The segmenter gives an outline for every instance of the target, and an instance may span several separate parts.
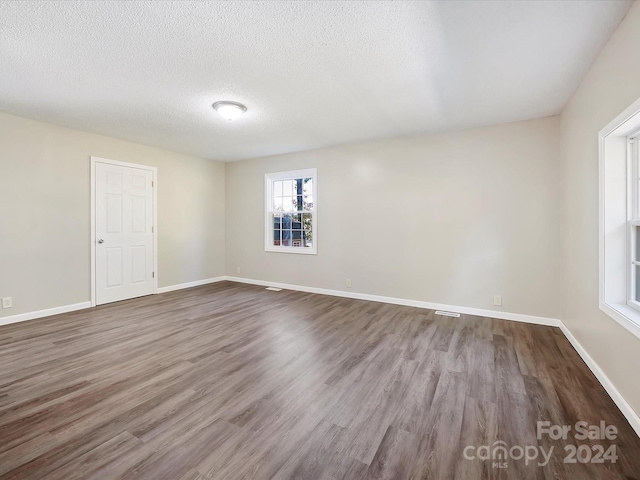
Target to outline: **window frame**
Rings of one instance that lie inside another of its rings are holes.
[[[640,99],[638,99],[598,133],[599,151],[599,306],[601,310],[640,339],[640,303],[634,300],[635,281],[632,262],[635,257],[635,224],[640,225],[640,136],[637,142],[630,142],[630,138],[640,135]]]
[[[316,168],[268,173],[265,174],[265,202],[264,206],[265,218],[265,225],[264,248],[265,252],[270,252],[309,255],[317,255],[318,233],[317,226],[318,184]],[[274,182],[284,180],[295,180],[302,178],[312,178],[313,182],[313,206],[312,210],[305,210],[292,213],[300,213],[311,214],[312,222],[312,230],[313,238],[311,247],[301,247],[273,245],[273,237],[274,233],[273,223],[270,217],[276,212],[273,209],[273,188]]]

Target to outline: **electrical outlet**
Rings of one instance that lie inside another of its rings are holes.
[[[2,300],[2,307],[3,309],[12,307],[12,297],[3,297]]]
[[[500,295],[494,295],[494,300],[493,302],[494,306],[502,306],[502,296]]]
[[[347,278],[346,281],[346,287],[350,288],[352,286],[352,282],[350,278]]]
[[[241,274],[241,267],[237,266],[236,271],[237,274]]]

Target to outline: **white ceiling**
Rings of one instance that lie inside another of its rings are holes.
[[[202,2],[4,1],[0,1],[0,111],[213,159],[234,160],[367,140],[411,135],[548,116],[560,112],[605,43],[629,9],[630,1],[444,1],[440,2],[378,1],[248,1]],[[244,102],[249,111],[238,120],[229,124],[210,108],[217,99]]]

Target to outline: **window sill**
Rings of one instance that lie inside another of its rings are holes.
[[[625,304],[614,304],[600,303],[600,309],[623,326],[637,337],[640,338],[640,312]]]
[[[275,247],[273,248],[265,248],[265,252],[278,253],[296,254],[303,255],[316,255],[317,253],[316,249],[303,249],[303,247]]]

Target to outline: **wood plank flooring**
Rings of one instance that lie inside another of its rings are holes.
[[[271,292],[259,287],[226,282],[133,300],[0,328],[0,479],[151,479],[155,480],[254,479],[640,479],[640,441],[619,411],[558,329],[469,316],[454,318],[435,316],[434,311],[289,291]],[[537,421],[574,426],[579,421],[614,425],[618,431],[616,440],[579,440],[571,432],[567,440],[537,437]],[[518,459],[465,459],[500,441],[508,447],[555,449],[545,465]],[[616,463],[564,463],[567,445],[581,446],[583,458],[599,445],[616,445]]]

